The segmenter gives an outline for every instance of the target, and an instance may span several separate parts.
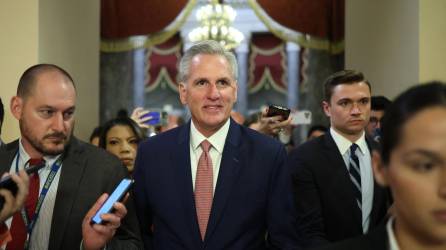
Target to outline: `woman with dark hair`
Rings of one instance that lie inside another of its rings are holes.
[[[382,126],[382,150],[381,155],[375,152],[373,156],[373,165],[376,181],[380,184],[390,188],[394,201],[392,215],[387,224],[365,236],[336,244],[320,249],[375,249],[404,250],[421,249],[425,250],[446,249],[446,83],[432,82],[411,88],[398,97],[385,113]]]
[[[144,134],[142,130],[132,119],[125,117],[120,117],[111,120],[107,122],[102,126],[101,131],[101,135],[99,141],[99,146],[105,149],[111,153],[117,156],[127,168],[130,174],[133,172],[134,163],[136,156],[136,152],[138,144],[145,138]]]

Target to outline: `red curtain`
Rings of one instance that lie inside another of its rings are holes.
[[[273,0],[257,0],[258,3],[270,17],[280,24],[298,32],[308,34],[333,41],[339,41],[344,39],[344,24],[345,0]]]
[[[287,68],[285,46],[284,42],[270,33],[253,33],[251,40],[251,49],[249,59],[249,88],[251,92],[255,92],[265,87],[265,84],[270,84],[276,91],[286,91],[287,85],[286,72]]]
[[[162,30],[175,19],[187,4],[189,0],[101,0],[101,38],[108,39],[115,39],[138,35],[145,35],[157,32]]]

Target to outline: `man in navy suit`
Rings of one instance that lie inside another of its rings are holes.
[[[231,110],[237,98],[237,63],[233,54],[224,50],[220,44],[214,41],[205,41],[192,46],[185,54],[180,63],[180,79],[179,90],[181,102],[190,108],[192,118],[189,123],[151,138],[140,145],[136,159],[135,182],[135,195],[138,217],[140,222],[145,248],[174,250],[172,249],[297,249],[294,211],[289,172],[285,167],[286,152],[283,146],[275,140],[235,123],[230,117]]]
[[[321,136],[303,144],[290,153],[288,163],[292,172],[294,189],[300,234],[302,238],[302,245],[308,247],[321,245],[364,234],[375,227],[382,221],[387,212],[388,198],[386,191],[375,183],[371,163],[371,153],[377,146],[365,134],[365,128],[369,120],[371,87],[361,72],[350,70],[343,70],[328,77],[324,85],[324,100],[322,104],[325,113],[330,119],[331,126],[328,132]]]

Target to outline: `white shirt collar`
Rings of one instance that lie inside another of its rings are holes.
[[[400,250],[400,249],[396,240],[396,239],[393,228],[394,222],[394,217],[391,217],[388,221],[386,227],[388,237],[389,241],[389,250]]]
[[[343,155],[349,150],[349,149],[352,144],[353,143],[340,134],[335,130],[331,127],[330,129],[330,133],[334,140],[342,156]],[[362,134],[358,140],[354,142],[354,143],[358,145],[361,154],[364,155],[365,152],[367,152],[367,144],[365,138],[365,133],[363,130]]]
[[[20,160],[22,163],[23,164],[27,162],[30,158],[30,157],[27,152],[26,152],[22,143],[22,139],[20,139],[19,142],[19,148]],[[43,156],[43,160],[44,159],[46,163],[46,167],[51,166],[58,158],[62,154],[59,154],[55,156],[48,156],[50,155]]]
[[[227,135],[229,130],[230,124],[230,119],[227,119],[227,120],[223,126],[216,132],[208,138],[207,138],[198,131],[195,126],[193,121],[191,119],[191,128],[190,132],[191,140],[190,138],[191,144],[194,150],[198,148],[200,145],[202,141],[207,140],[211,143],[212,147],[217,150],[220,154],[222,154]]]

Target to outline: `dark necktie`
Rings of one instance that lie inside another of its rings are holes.
[[[198,162],[195,184],[195,203],[197,215],[198,222],[202,240],[204,241],[205,236],[208,222],[211,210],[212,203],[213,197],[213,170],[212,161],[209,152],[211,145],[206,139],[201,144],[202,150],[203,150]]]
[[[356,199],[360,211],[362,211],[362,200],[361,179],[359,159],[355,153],[358,147],[358,145],[353,143],[350,148],[349,169],[350,178],[352,182],[353,186],[354,195]]]
[[[6,250],[24,249],[24,245],[27,237],[27,230],[20,211],[14,214],[12,222],[10,232],[11,230],[12,240],[7,245]],[[39,194],[39,188],[40,186],[39,181],[39,177],[38,173],[35,173],[30,176],[29,188],[29,192],[27,198],[25,202],[25,207],[29,220],[32,220],[36,207]],[[42,162],[44,159],[30,159],[28,162],[29,166],[36,165]]]

